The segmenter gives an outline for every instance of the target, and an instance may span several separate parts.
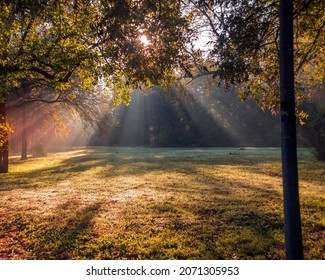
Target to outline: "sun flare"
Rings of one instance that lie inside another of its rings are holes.
[[[141,35],[140,40],[142,44],[146,46],[150,44],[150,42],[147,37],[146,35]]]

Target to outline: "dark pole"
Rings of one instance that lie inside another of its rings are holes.
[[[284,200],[284,214],[286,255],[287,259],[303,259],[303,250],[300,211],[298,183],[297,156],[296,131],[295,103],[294,84],[294,60],[293,37],[293,0],[280,0],[280,87],[281,109],[281,137],[282,159],[283,184]]]

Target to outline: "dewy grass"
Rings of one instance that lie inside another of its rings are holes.
[[[0,175],[0,259],[284,259],[284,249],[282,185],[280,155],[279,149],[253,148],[238,149],[234,148],[145,148],[85,147],[51,154],[43,158],[32,158],[26,161],[11,157],[10,173]],[[305,253],[306,259],[325,259],[325,163],[316,161],[308,150],[302,148],[299,152],[301,207]]]

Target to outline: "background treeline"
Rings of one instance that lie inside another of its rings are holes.
[[[9,113],[14,132],[10,136],[10,152],[15,153],[20,153],[22,145],[22,122],[26,117],[28,140],[27,153],[38,154],[38,150],[47,151],[52,147],[77,146],[147,146],[170,147],[190,146],[223,147],[257,146],[261,147],[280,146],[280,121],[278,115],[274,116],[268,111],[261,110],[254,100],[248,99],[241,102],[235,89],[226,90],[216,82],[205,77],[199,79],[184,87],[154,88],[144,91],[137,90],[132,93],[129,106],[121,105],[117,108],[105,106],[109,109],[97,108],[100,104],[109,103],[109,96],[105,95],[100,96],[100,102],[90,103],[96,122],[91,124],[85,119],[81,119],[66,106],[45,104],[43,107],[30,105],[26,108],[19,108]],[[325,127],[324,100],[319,96],[313,99],[303,109],[309,114],[305,124],[298,126],[298,145],[313,147],[318,157],[324,149]],[[82,98],[80,102],[86,102]]]
[[[103,117],[101,128],[96,131],[90,139],[89,145],[152,146],[270,146],[279,146],[279,137],[280,131],[278,118],[267,112],[263,112],[254,101],[248,100],[242,103],[233,91],[226,91],[220,87],[213,87],[208,91],[198,86],[189,90],[175,88],[163,89],[156,87],[144,93],[137,91],[133,92],[129,106],[121,105],[116,110],[113,117]]]

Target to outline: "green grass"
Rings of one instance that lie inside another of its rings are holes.
[[[231,149],[211,148],[190,148],[170,149],[148,148],[86,147],[53,153],[43,158],[33,158],[23,162],[17,157],[11,157],[10,173],[0,175],[0,259],[284,259],[284,249],[280,149],[262,148]],[[306,259],[325,259],[325,163],[316,161],[308,149],[300,149],[299,154],[301,206],[305,255]]]

